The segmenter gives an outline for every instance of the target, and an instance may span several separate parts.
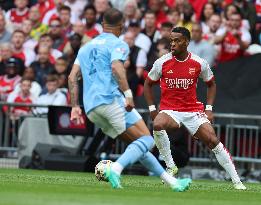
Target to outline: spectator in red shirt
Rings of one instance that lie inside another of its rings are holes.
[[[159,28],[160,28],[161,24],[166,21],[167,21],[167,16],[164,10],[163,11],[164,1],[160,0],[149,0],[148,5],[149,5],[149,9],[150,9],[155,12],[156,16],[156,27]]]
[[[84,9],[84,16],[86,24],[85,35],[86,35],[91,38],[93,38],[100,34],[102,31],[101,25],[96,23],[96,12],[97,14],[95,7],[91,5],[87,5]]]
[[[21,27],[21,23],[28,17],[29,11],[28,6],[27,8],[28,2],[28,0],[14,0],[15,8],[10,9],[7,13],[6,15],[6,19],[9,19],[13,24],[15,28],[16,29]]]
[[[5,66],[5,75],[0,76],[0,101],[6,101],[8,96],[14,89],[16,85],[20,82],[21,78],[19,74],[17,73],[19,73],[18,66],[19,68],[18,61],[14,58],[9,58],[6,63]]]
[[[72,25],[70,20],[71,16],[71,11],[70,7],[64,5],[59,8],[59,17],[61,21],[63,35],[67,37],[69,37],[71,35],[72,29]]]
[[[242,18],[239,12],[234,14],[232,14],[229,20],[229,24],[224,29],[219,31],[215,40],[215,43],[221,43],[221,52],[219,60],[219,62],[223,62],[233,60],[235,59],[243,56],[245,50],[247,49],[251,42],[251,36],[249,32],[241,27],[241,24]]]
[[[13,50],[13,56],[20,59],[24,62],[25,66],[29,66],[35,59],[35,53],[31,50],[27,49],[26,51],[23,46],[23,45],[25,42],[25,37],[26,37],[23,31],[21,30],[15,30],[12,35],[11,41]]]
[[[34,104],[36,101],[35,97],[33,95],[30,91],[31,87],[31,80],[27,78],[22,78],[21,80],[20,87],[20,91],[18,92],[14,92],[10,93],[7,99],[7,102],[12,103],[19,103],[30,104]],[[31,108],[30,107],[22,106],[18,106],[11,109],[11,114],[13,118],[17,119],[19,116],[28,114],[31,112]]]

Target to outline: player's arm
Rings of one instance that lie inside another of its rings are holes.
[[[158,111],[157,111],[154,99],[153,90],[152,91],[153,85],[156,83],[148,78],[146,78],[144,85],[144,96],[148,105],[148,106],[150,113],[151,119],[154,120],[158,113]]]
[[[68,84],[70,95],[71,103],[72,107],[71,116],[71,120],[76,121],[77,124],[83,123],[84,122],[82,116],[82,111],[79,104],[79,88],[78,81],[81,77],[80,65],[75,63],[72,68],[70,75],[68,77]]]
[[[212,111],[216,95],[216,84],[214,78],[213,79],[207,82],[207,104],[205,110],[206,115],[207,113],[208,118],[212,123],[214,118],[213,114],[213,111]]]
[[[111,65],[112,69],[112,71],[114,75],[118,82],[120,90],[124,93],[126,100],[126,109],[127,111],[131,111],[134,107],[133,96],[131,91],[129,87],[126,75],[126,73],[123,62],[119,60],[114,60]]]
[[[158,62],[159,61],[156,61],[153,66],[153,67],[149,73],[145,81],[144,86],[144,94],[146,101],[147,102],[150,113],[151,119],[154,120],[158,113],[156,106],[154,102],[154,97],[152,87],[153,89],[153,85],[157,83],[161,76],[161,67]]]

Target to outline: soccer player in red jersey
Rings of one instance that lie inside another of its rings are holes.
[[[201,140],[213,151],[219,163],[226,171],[230,176],[234,185],[235,189],[247,189],[240,180],[230,155],[224,146],[218,139],[211,124],[213,117],[212,108],[216,93],[216,86],[213,73],[205,60],[187,51],[190,39],[190,31],[183,27],[174,27],[171,33],[171,52],[156,60],[145,82],[144,91],[145,97],[149,107],[151,117],[153,121],[155,142],[168,168],[172,170],[175,165],[171,155],[169,139],[165,130],[176,129],[183,125],[188,129],[192,136]],[[197,100],[196,90],[198,78],[202,78],[206,83],[208,88],[207,95],[207,104],[205,110],[203,104]],[[160,110],[158,113],[154,104],[152,89],[153,84],[160,80],[161,93]]]

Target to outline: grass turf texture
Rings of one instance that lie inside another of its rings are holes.
[[[89,204],[94,205],[98,204],[107,205],[130,205],[128,204],[143,205],[147,204],[152,205],[173,204],[180,205],[230,205],[234,204],[239,205],[261,205],[261,184],[246,184],[248,191],[237,191],[232,188],[232,184],[228,182],[202,181],[194,181],[189,191],[182,193],[174,193],[166,186],[161,184],[161,181],[155,177],[131,176],[123,176],[122,180],[123,190],[113,190],[108,183],[97,181],[93,173],[88,173],[60,172],[47,171],[12,169],[0,169],[0,205],[85,205]]]

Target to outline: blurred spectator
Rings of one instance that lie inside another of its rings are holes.
[[[85,21],[85,26],[86,24],[85,31],[85,35],[86,35],[91,38],[93,38],[100,34],[102,32],[102,28],[100,24],[96,23],[96,15],[97,13],[95,7],[92,5],[88,5],[84,8],[84,12],[83,14]]]
[[[63,34],[62,29],[61,22],[59,18],[56,18],[51,20],[49,26],[50,28],[49,33],[53,40],[53,43],[52,48],[56,49],[62,52],[68,40],[66,36]]]
[[[261,0],[255,0],[255,6],[257,18],[257,22],[260,23],[261,23]]]
[[[30,19],[32,23],[32,27],[33,27],[31,31],[30,36],[37,41],[38,41],[40,36],[45,33],[47,33],[48,29],[47,25],[41,23],[41,18],[39,8],[36,6],[34,6],[30,8],[29,15],[29,21]]]
[[[52,48],[53,44],[53,40],[49,34],[44,34],[40,37],[39,42],[39,46],[42,45],[46,46],[50,49],[50,53],[49,60],[52,64],[54,64],[56,59],[62,56],[63,54],[62,52],[56,49]]]
[[[41,22],[43,18],[47,12],[55,7],[55,5],[53,1],[54,0],[38,0],[36,5],[39,9],[40,14],[41,18]]]
[[[61,21],[62,31],[63,35],[67,37],[69,37],[72,31],[72,25],[70,19],[71,15],[71,11],[70,7],[64,5],[59,8],[59,17]]]
[[[149,54],[148,55],[148,60],[146,68],[146,71],[150,71],[155,61],[163,55],[164,55],[170,52],[170,39],[169,37],[167,38],[162,38],[159,40],[158,41],[156,45],[155,44],[155,49],[151,50]]]
[[[250,31],[253,35],[254,34],[255,28],[257,17],[256,11],[255,8],[255,4],[254,6],[253,2],[244,0],[234,0],[234,4],[240,9],[240,13],[242,14],[242,18],[248,20],[250,25]]]
[[[47,12],[45,14],[43,18],[42,19],[42,23],[46,25],[49,25],[51,20],[54,19],[58,18],[58,11],[63,4],[63,0],[53,0],[55,5],[54,8],[53,8]]]
[[[27,79],[31,81],[31,85],[30,92],[34,97],[36,100],[40,94],[42,90],[41,86],[40,85],[40,84],[35,81],[35,72],[33,68],[31,67],[27,67],[24,71],[22,78]],[[20,83],[18,83],[15,88],[13,92],[15,93],[19,93],[21,89],[21,87]]]
[[[16,85],[20,82],[21,78],[19,74],[17,73],[19,73],[17,60],[14,58],[9,58],[6,63],[5,68],[5,75],[0,76],[0,101],[6,101],[8,96],[14,89]]]
[[[10,93],[7,99],[7,102],[10,103],[16,103],[33,104],[36,102],[36,98],[35,97],[31,91],[31,80],[27,78],[22,78],[20,84],[19,83],[20,91],[18,92],[12,91],[14,92]],[[16,106],[11,109],[11,117],[17,119],[19,116],[28,114],[31,112],[31,108],[30,107],[22,106]]]
[[[159,28],[160,28],[160,27],[162,23],[168,21],[167,16],[164,10],[164,2],[165,4],[164,0],[148,0],[148,3],[149,9],[153,11],[154,13],[155,11],[156,17],[156,27]]]
[[[4,14],[1,11],[0,13],[0,43],[2,43],[10,41],[11,37],[11,33],[6,29],[6,23]]]
[[[230,4],[226,6],[224,10],[223,16],[224,16],[223,20],[223,24],[227,26],[229,26],[228,23],[229,25],[229,20],[232,15],[232,14],[239,13],[240,13],[240,9],[236,6],[234,4]],[[247,30],[250,30],[250,25],[248,20],[242,18],[241,24],[240,28],[241,27]]]
[[[217,36],[215,42],[217,43],[221,43],[221,53],[219,59],[220,63],[221,62],[232,60],[243,56],[245,50],[247,49],[251,42],[251,36],[249,32],[245,29],[241,27],[241,23],[242,19],[240,13],[236,13],[232,14],[229,20],[229,24],[223,29],[217,32]]]
[[[174,8],[170,10],[169,11],[167,17],[169,22],[173,24],[173,27],[175,27],[180,24],[181,19],[181,15],[179,10],[175,8]]]
[[[166,22],[162,23],[160,30],[160,34],[161,38],[170,38],[170,36],[173,26],[173,24],[169,22]]]
[[[32,21],[28,19],[27,19],[22,22],[22,30],[24,33],[26,37],[25,36],[25,41],[23,45],[24,49],[27,49],[34,50],[34,49],[38,42],[36,41],[38,40],[33,39],[30,35],[31,32],[33,27],[32,26]]]
[[[43,105],[65,105],[67,104],[67,100],[65,94],[61,92],[58,88],[58,79],[57,75],[53,74],[49,74],[46,79],[46,83],[47,93],[45,94],[40,95],[36,102],[36,104]],[[47,114],[48,112],[48,108],[39,108],[39,107],[34,110],[34,113],[41,114]]]
[[[14,0],[15,8],[10,9],[6,14],[6,19],[9,19],[13,25],[15,29],[21,28],[21,24],[23,20],[24,20],[28,17],[29,11],[28,6],[27,8],[28,2],[28,0]]]
[[[156,16],[154,12],[150,10],[149,10],[145,13],[144,20],[145,24],[145,28],[142,30],[142,34],[143,33],[150,38],[151,42],[152,43],[156,43],[160,37],[160,33],[158,29],[156,27]]]
[[[55,73],[57,74],[58,78],[58,87],[61,88],[68,88],[68,82],[67,84],[68,80],[67,78],[68,74],[68,66],[67,59],[65,57],[61,57],[59,58],[58,58],[55,64]],[[63,89],[63,90],[66,94],[68,91],[68,89]]]
[[[216,35],[216,33],[220,27],[222,22],[221,18],[219,14],[213,14],[210,18],[208,24],[208,30],[204,32],[203,33],[203,38],[212,44],[214,44],[214,40]]]
[[[29,66],[35,59],[36,55],[35,54],[32,50],[27,49],[26,51],[23,46],[23,45],[25,42],[25,33],[21,30],[17,30],[13,32],[12,36],[11,41],[13,52],[13,56],[20,59],[24,62],[25,66]]]
[[[187,50],[195,54],[204,59],[208,62],[210,66],[213,66],[216,55],[215,49],[214,48],[212,44],[211,44],[207,41],[203,39],[202,38],[202,28],[201,24],[195,23],[194,23],[192,27],[192,33],[191,37],[192,37]]]
[[[32,63],[30,67],[31,67],[34,69],[35,75],[35,80],[40,84],[42,88],[44,88],[45,82],[47,75],[53,72],[54,71],[54,67],[53,64],[50,63],[49,57],[50,53],[50,49],[48,46],[40,45],[38,48],[38,60]]]
[[[177,26],[181,26],[187,28],[191,33],[192,29],[192,17],[194,13],[193,6],[192,8],[191,4],[187,3],[185,5],[184,3],[183,12],[183,18]]]
[[[69,65],[69,67],[68,74],[71,70],[71,68],[74,62],[76,57],[77,57],[78,52],[82,44],[81,42],[82,38],[82,36],[78,34],[73,34],[70,38],[69,40],[70,44],[70,48],[69,52],[64,55],[66,58]]]
[[[124,23],[125,27],[125,31],[128,27],[130,22],[137,21],[138,21],[140,17],[140,13],[136,0],[127,0],[124,6],[123,15],[124,13],[125,21]]]
[[[210,18],[216,11],[215,5],[211,3],[206,3],[203,8],[200,16],[200,20],[202,28],[203,33],[206,33],[209,29],[208,25],[209,23]]]
[[[11,59],[12,53],[12,49],[11,44],[6,42],[7,43],[4,43],[0,44],[0,75],[4,75],[5,73],[5,66],[6,62],[10,57]]]
[[[106,10],[110,8],[109,0],[94,0],[94,6],[96,10],[97,14],[96,12],[96,22],[100,24],[102,23],[103,19],[103,15]]]
[[[137,91],[137,88],[139,84],[143,84],[142,80],[143,78],[143,72],[145,67],[147,63],[147,56],[145,51],[139,47],[135,45],[135,37],[134,33],[130,32],[126,32],[124,36],[124,40],[129,46],[130,47],[130,51],[129,58],[125,64],[124,63],[127,73],[127,77],[130,88],[134,94],[135,95]]]
[[[71,23],[73,24],[80,20],[80,16],[82,15],[84,7],[85,7],[88,2],[88,0],[65,0],[64,5],[65,5],[71,8]]]
[[[133,32],[135,36],[135,45],[142,48],[146,53],[148,53],[150,49],[152,43],[151,42],[150,38],[144,34],[142,33],[141,32],[140,24],[137,22],[131,22],[129,25],[127,32],[128,31]],[[121,38],[119,39],[123,39],[123,35],[119,37]]]

